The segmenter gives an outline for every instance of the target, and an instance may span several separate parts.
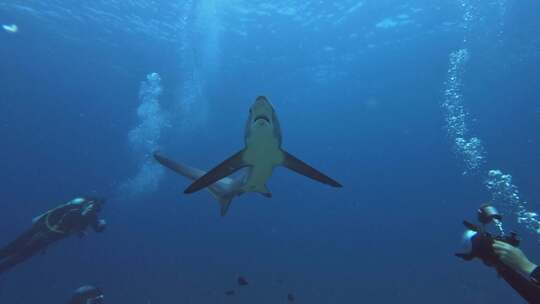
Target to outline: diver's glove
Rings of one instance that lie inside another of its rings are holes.
[[[506,265],[513,269],[529,276],[536,270],[538,266],[530,261],[520,248],[513,246],[508,243],[496,240],[493,245],[493,249],[501,261]],[[538,278],[533,278],[536,280]]]

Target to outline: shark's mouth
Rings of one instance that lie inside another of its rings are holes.
[[[256,122],[262,119],[263,120],[267,122],[269,125],[270,123],[270,122],[269,118],[263,115],[258,115],[260,116],[255,117],[254,122]]]

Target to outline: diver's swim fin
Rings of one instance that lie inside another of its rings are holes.
[[[214,168],[191,184],[184,192],[184,193],[188,194],[196,192],[204,188],[209,186],[218,181],[230,175],[244,167],[248,166],[243,160],[243,149],[229,158]]]
[[[336,181],[302,161],[285,151],[283,151],[284,160],[283,161],[283,166],[302,175],[333,187],[343,187],[340,183]]]

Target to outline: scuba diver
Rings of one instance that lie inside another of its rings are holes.
[[[100,289],[90,285],[86,285],[77,289],[74,293],[68,304],[104,304],[104,297],[103,293]]]
[[[481,206],[478,210],[478,219],[483,225],[477,226],[467,221],[463,222],[467,229],[464,235],[464,240],[467,247],[466,252],[454,254],[458,257],[464,260],[469,261],[475,258],[482,260],[487,266],[494,267],[498,274],[523,298],[529,303],[540,304],[540,267],[532,263],[519,248],[520,240],[515,232],[511,232],[509,235],[505,234],[502,225],[502,217],[493,206],[487,204]],[[499,229],[499,234],[493,235],[487,231],[486,226],[492,222]]]
[[[49,245],[72,235],[77,235],[82,238],[85,234],[85,230],[90,226],[97,232],[102,232],[106,226],[106,222],[102,219],[98,219],[98,215],[102,208],[105,200],[93,198],[75,198],[67,203],[57,207],[33,219],[33,223],[32,227],[23,233],[16,239],[0,250],[0,274],[25,261],[38,253],[44,253],[46,249]]]

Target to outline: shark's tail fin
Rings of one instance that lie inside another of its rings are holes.
[[[206,188],[219,203],[221,208],[221,216],[225,216],[230,206],[233,197],[227,189],[231,187],[233,180],[229,178],[225,178],[210,185]],[[183,165],[156,152],[155,151],[154,156],[157,161],[164,166],[177,173],[193,181],[205,175],[205,172],[201,170]]]
[[[205,174],[205,172],[201,170],[194,168],[189,167],[176,162],[173,160],[166,157],[162,155],[158,152],[154,152],[154,157],[160,164],[177,173],[191,180],[195,180],[199,178]]]

